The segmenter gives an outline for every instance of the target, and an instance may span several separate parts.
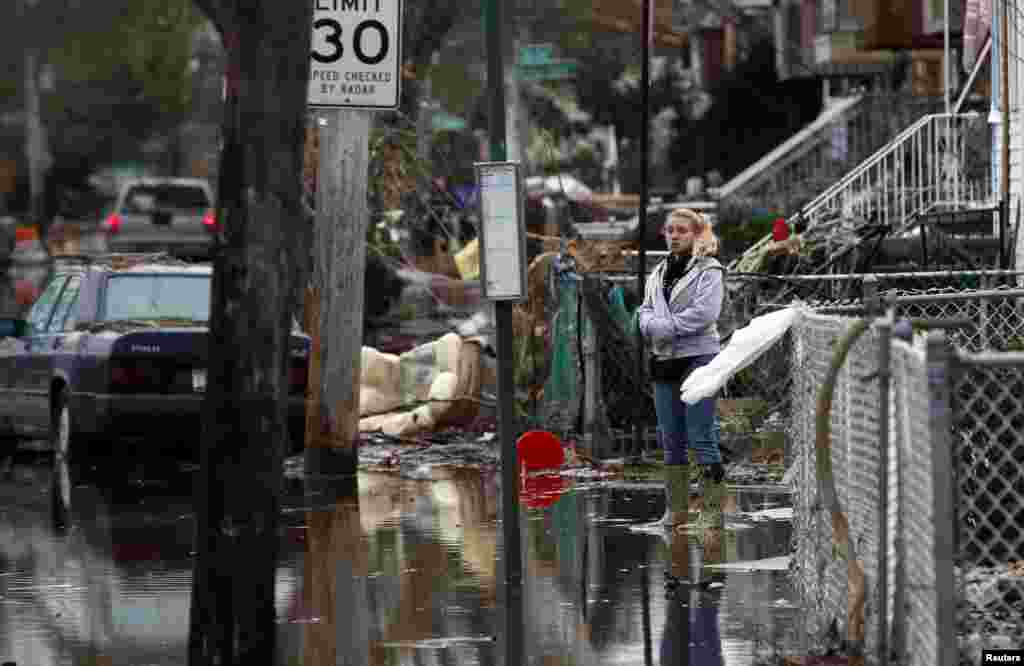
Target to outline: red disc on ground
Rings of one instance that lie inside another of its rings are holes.
[[[527,471],[543,469],[558,469],[563,465],[565,457],[561,441],[558,437],[548,431],[528,431],[517,440],[517,449],[520,466]]]

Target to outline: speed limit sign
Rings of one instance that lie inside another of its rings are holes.
[[[399,107],[401,71],[402,0],[314,0],[308,104],[313,107],[378,109],[393,109]]]

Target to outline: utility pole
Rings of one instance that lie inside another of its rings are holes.
[[[431,64],[432,68],[429,72],[425,72],[420,76],[421,90],[417,113],[417,155],[425,169],[429,169],[433,131],[433,119],[436,107],[433,97],[432,78],[435,72],[434,68],[440,63],[440,52],[435,50],[431,55]]]
[[[315,128],[318,134],[317,175],[312,287],[307,291],[308,324],[313,340],[308,387],[305,457],[307,483],[343,478],[355,481],[358,464],[358,432],[364,304],[364,276],[366,263],[367,189],[371,111],[378,109],[395,109],[399,106],[402,62],[401,22],[403,1],[391,3],[365,3],[362,8],[315,3],[313,14],[307,106],[317,109]],[[348,84],[366,74],[381,83],[367,86]]]
[[[945,112],[947,114],[951,114],[951,76],[952,66],[950,54],[950,32],[951,14],[950,0],[944,0],[944,56],[943,60]]]
[[[1008,7],[1010,0],[1000,0],[1000,28],[999,32],[1000,48],[1001,103],[1002,129],[1002,140],[1001,147],[1002,151],[1001,170],[1001,195],[1003,199],[1004,209],[1002,214],[1004,218],[1008,210],[1008,203],[1010,191],[1010,129],[1009,90]]]
[[[366,189],[369,157],[368,150],[371,114],[366,110],[322,109],[317,112],[316,126],[319,136],[317,203],[313,250],[313,286],[307,293],[307,325],[313,338],[308,387],[305,465],[307,477],[355,477],[357,469],[359,404],[364,302],[364,284],[367,218]]]
[[[638,225],[638,235],[639,241],[637,274],[638,294],[641,300],[645,294],[646,254],[645,245],[649,188],[648,178],[649,174],[648,159],[650,127],[649,119],[650,91],[650,49],[653,37],[652,0],[643,0],[642,4],[641,93],[641,130],[640,153],[641,158],[640,203]],[[634,416],[634,445],[631,457],[635,460],[639,459],[644,449],[644,440],[646,425],[646,419],[643,413],[644,404],[642,391],[637,391]],[[645,376],[645,362],[643,338],[638,329],[636,333],[637,364],[635,373],[638,379]]]
[[[41,242],[45,245],[46,220],[44,220],[44,199],[45,175],[52,162],[41,117],[41,105],[39,81],[39,73],[40,67],[38,46],[29,41],[24,45],[25,148],[29,179],[30,200],[29,205],[29,221],[39,229]],[[35,31],[28,28],[35,23],[38,0],[24,0],[24,16],[27,24],[25,34],[39,34]]]
[[[1000,261],[1000,268],[1007,268],[1009,261],[1006,239],[1009,228],[1010,194],[1010,124],[1009,81],[1009,56],[1008,7],[1011,0],[1000,0],[1000,23],[999,36],[1000,40],[1001,110],[1002,133],[1001,152],[1001,195],[999,215]]]

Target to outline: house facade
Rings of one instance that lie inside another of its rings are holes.
[[[1024,63],[1024,3],[1020,0],[914,0],[902,3],[879,0],[782,0],[776,5],[775,28],[779,77],[820,76],[828,98],[841,98],[871,90],[904,90],[916,97],[942,100],[939,111],[980,113],[989,127],[987,168],[990,177],[988,198],[993,203],[1006,202],[1006,225],[1016,267],[1024,266],[1024,245],[1018,232],[1024,203]],[[979,147],[977,134],[966,139]],[[950,11],[947,34],[946,9]]]

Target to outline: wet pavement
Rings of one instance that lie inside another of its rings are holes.
[[[279,664],[505,664],[510,650],[519,649],[529,664],[775,664],[796,651],[791,642],[796,612],[786,570],[791,537],[790,495],[771,485],[736,489],[725,534],[692,534],[674,540],[641,525],[660,516],[665,504],[658,483],[557,477],[533,479],[521,498],[523,561],[520,620],[509,633],[505,615],[498,470],[486,465],[480,468],[438,467],[426,480],[379,472],[360,473],[358,496],[314,507],[303,489],[301,473],[287,473],[277,583]],[[0,661],[33,666],[95,664],[185,664],[192,560],[191,469],[184,465],[113,470],[73,490],[71,523],[65,531],[54,530],[51,512],[51,474],[48,456],[22,458],[0,482]],[[666,592],[667,571],[687,576],[692,583]]]

